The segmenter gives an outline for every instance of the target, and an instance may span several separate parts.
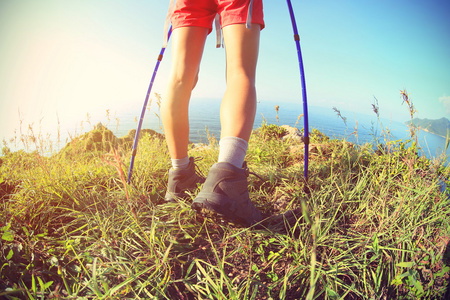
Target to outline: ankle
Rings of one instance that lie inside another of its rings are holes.
[[[248,146],[248,142],[245,140],[238,137],[228,136],[230,137],[225,137],[220,139],[219,144],[220,148],[219,153],[219,157],[218,162],[225,162],[230,163],[238,168],[242,168],[245,158]]]
[[[189,165],[190,161],[189,156],[184,157],[186,158],[176,159],[171,159],[172,165],[172,167],[174,170],[179,169],[187,169]]]

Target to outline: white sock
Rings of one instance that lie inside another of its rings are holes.
[[[239,168],[242,168],[247,150],[248,146],[248,142],[246,140],[236,137],[231,136],[225,137],[220,139],[219,144],[220,148],[219,153],[219,157],[218,162],[226,162],[230,163]]]
[[[172,163],[172,168],[175,169],[187,169],[189,165],[190,159],[189,161],[189,156],[184,157],[186,158],[176,159],[171,159]]]

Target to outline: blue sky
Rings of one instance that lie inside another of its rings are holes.
[[[93,0],[1,0],[0,8],[0,139],[16,136],[20,124],[39,126],[45,133],[60,125],[62,132],[86,119],[88,113],[92,119],[105,118],[107,108],[111,113],[134,112],[139,115],[162,42],[164,21],[169,1],[153,0],[109,1]],[[374,96],[378,99],[382,117],[399,121],[408,121],[409,114],[400,97],[400,90],[407,90],[421,118],[450,118],[450,1],[446,0],[310,1],[292,0],[301,40],[309,105],[322,107],[327,110],[337,107],[342,110],[370,114]],[[266,27],[262,32],[257,78],[258,97],[260,101],[301,102],[300,81],[296,51],[287,5],[284,1],[264,1]],[[193,99],[220,99],[225,89],[224,49],[215,49],[215,34],[210,34],[201,67],[200,80],[193,94]],[[170,64],[170,43],[160,67],[153,91],[163,94]]]

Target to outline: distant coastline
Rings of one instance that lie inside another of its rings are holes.
[[[439,134],[431,131],[425,128],[420,128],[419,126],[419,130],[422,130],[428,133],[433,134],[440,137],[446,138],[446,136],[442,135]]]
[[[412,126],[419,129],[432,134],[445,138],[447,137],[447,133],[450,129],[450,122],[447,118],[433,119],[424,119],[414,118],[411,125],[411,121],[403,122],[408,126]]]

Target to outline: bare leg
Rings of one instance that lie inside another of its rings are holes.
[[[208,28],[196,27],[182,27],[174,30],[172,36],[172,66],[167,89],[161,107],[161,115],[168,147],[171,158],[177,159],[186,157],[189,139],[189,129],[188,108],[191,92],[196,83],[198,74],[199,66],[203,52],[204,46],[208,31]]]
[[[256,110],[256,94],[255,85],[256,67],[259,49],[260,25],[256,24],[252,24],[251,29],[247,29],[244,24],[236,24],[223,27],[223,32],[226,51],[227,69],[226,77],[227,81],[227,88],[221,104],[220,118],[221,120],[221,137],[233,136],[241,138],[247,141],[249,140],[253,126]]]
[[[200,192],[194,200],[191,207],[199,212],[216,215],[231,220],[235,223],[239,223],[250,226],[262,220],[262,214],[252,203],[249,195],[247,178],[249,169],[242,165],[253,125],[256,109],[255,73],[259,47],[260,25],[252,24],[252,29],[247,29],[244,24],[236,24],[223,27],[223,31],[226,50],[227,68],[227,89],[221,103],[221,137],[219,155],[219,162],[213,165]],[[239,155],[239,159],[229,161],[224,157],[233,158]],[[238,146],[242,141],[243,147]],[[227,155],[223,152],[231,152]],[[222,143],[225,139],[228,142]]]

